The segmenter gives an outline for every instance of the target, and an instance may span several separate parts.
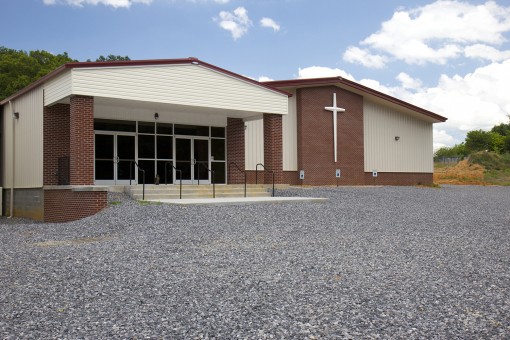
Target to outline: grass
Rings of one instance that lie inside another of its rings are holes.
[[[123,203],[119,201],[113,201],[109,203],[109,205],[114,206],[120,205]]]
[[[472,155],[468,158],[454,165],[435,163],[434,183],[439,184],[481,185],[510,185],[510,154],[500,155],[490,152],[479,152]]]

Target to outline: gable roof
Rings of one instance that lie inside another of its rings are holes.
[[[252,84],[290,97],[293,95],[277,88],[257,81],[205,62],[193,57],[188,58],[170,59],[140,60],[118,61],[96,62],[71,62],[63,65],[34,82],[12,95],[4,99],[0,103],[0,105],[4,105],[10,101],[19,97],[40,85],[54,78],[68,70],[75,69],[113,67],[140,66],[174,65],[185,64],[200,65],[207,68],[226,75]]]
[[[430,111],[414,105],[399,99],[375,90],[355,82],[338,76],[339,77],[317,78],[296,79],[262,82],[265,84],[277,88],[287,88],[310,87],[329,85],[334,85],[348,89],[364,96],[368,96],[377,98],[413,111],[431,118],[440,122],[445,122],[447,118]]]

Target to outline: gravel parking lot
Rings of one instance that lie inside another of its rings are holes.
[[[109,339],[113,338],[230,339],[236,338],[259,339],[396,339],[506,339],[510,338],[510,187],[447,186],[442,188],[394,187],[352,187],[279,190],[278,195],[329,197],[325,203],[302,203],[213,206],[173,206],[162,204],[140,204],[120,194],[111,194],[109,208],[95,216],[71,223],[46,224],[17,219],[0,218],[0,339]]]

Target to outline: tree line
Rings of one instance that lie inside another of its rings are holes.
[[[70,62],[77,62],[78,60],[71,58],[67,52],[60,54],[55,54],[42,50],[27,51],[11,49],[6,47],[0,46],[0,101],[13,94],[64,64]],[[111,55],[105,56],[101,55],[94,61],[103,62],[119,60],[130,60],[129,56]]]
[[[510,115],[508,115],[509,121],[508,123],[503,123],[496,125],[489,131],[477,130],[469,131],[464,142],[455,145],[451,147],[442,147],[435,152],[435,158],[464,158],[471,154],[481,151],[489,151],[499,154],[510,153]]]

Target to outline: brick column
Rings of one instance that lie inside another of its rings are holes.
[[[228,163],[234,162],[238,165],[240,169],[245,170],[245,129],[244,120],[237,118],[227,118],[227,151]],[[227,184],[237,184],[244,183],[244,175],[233,165],[231,166],[227,166]],[[231,169],[231,172],[228,170]]]
[[[93,97],[85,96],[72,96],[70,100],[70,185],[94,185],[94,125],[93,127],[94,116],[93,111],[94,101]]]
[[[264,138],[264,165],[266,169],[274,170],[275,183],[283,183],[283,156],[282,133],[282,116],[275,114],[263,114]],[[272,175],[270,171],[265,171],[264,178],[264,182],[267,184],[272,183]]]
[[[68,162],[69,158],[70,142],[70,106],[67,104],[58,104],[48,107],[44,107],[43,116],[43,185],[54,185],[63,184],[58,182],[59,162],[60,158],[62,163]],[[60,169],[61,172],[67,169]]]

